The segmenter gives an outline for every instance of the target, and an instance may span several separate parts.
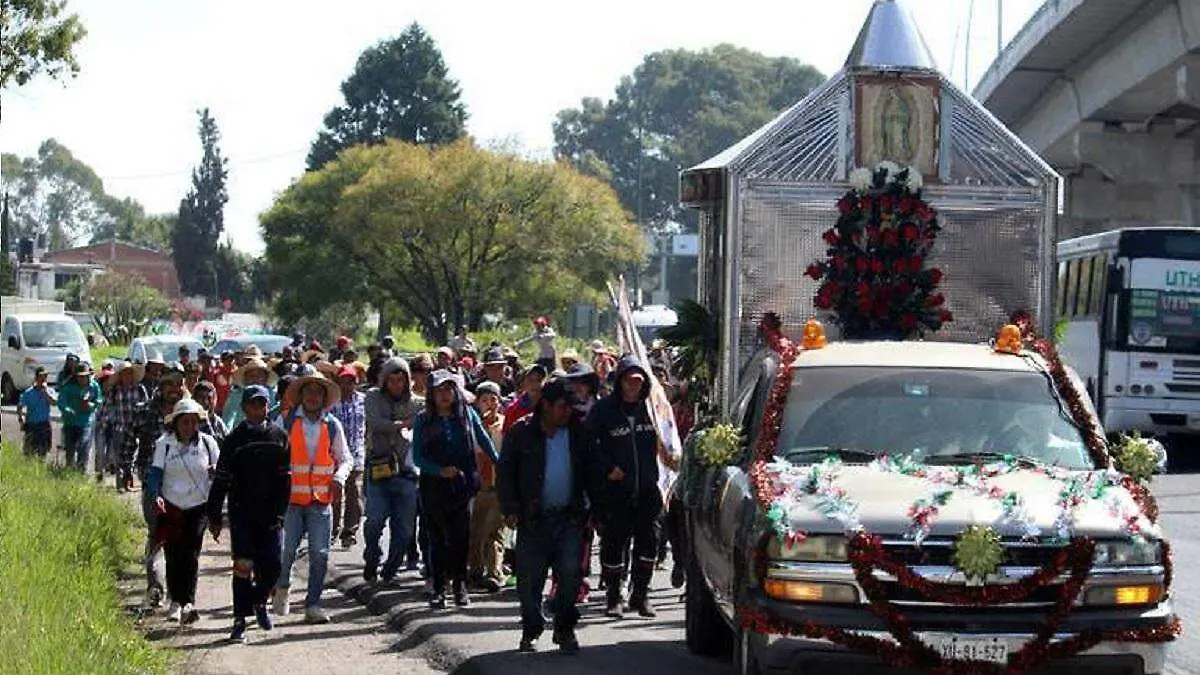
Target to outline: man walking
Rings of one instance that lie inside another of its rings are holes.
[[[536,643],[543,631],[542,594],[548,569],[552,569],[560,581],[551,603],[554,620],[553,642],[564,652],[576,652],[579,648],[574,629],[579,617],[575,594],[581,580],[580,552],[587,509],[588,477],[594,474],[588,465],[589,446],[583,427],[575,421],[567,386],[560,380],[552,379],[545,386],[534,414],[513,425],[505,437],[498,468],[500,504],[506,525],[517,528],[516,568],[522,627],[520,651],[536,651]]]
[[[214,540],[218,540],[222,529],[222,507],[228,496],[233,578],[232,583],[234,626],[230,636],[233,641],[243,641],[249,615],[253,614],[261,630],[272,630],[273,622],[267,611],[266,602],[279,577],[281,566],[282,531],[290,497],[290,461],[287,433],[267,421],[267,409],[270,397],[267,387],[252,384],[243,391],[242,402],[244,418],[224,442],[207,505],[209,525]]]
[[[379,385],[366,395],[365,410],[369,441],[365,482],[366,508],[364,566],[363,577],[368,582],[376,582],[383,553],[380,542],[385,524],[390,532],[387,556],[382,568],[382,577],[385,583],[391,582],[401,568],[415,531],[419,496],[418,475],[412,452],[412,418],[423,409],[424,399],[411,393],[409,362],[400,357],[392,357],[381,364]]]
[[[133,476],[133,464],[137,452],[139,415],[148,401],[148,395],[141,383],[143,372],[142,366],[127,360],[119,364],[116,370],[105,381],[105,404],[101,414],[107,434],[107,446],[104,450],[104,466],[96,462],[97,482],[101,481],[104,468],[112,468],[116,475],[116,485],[118,490],[132,491],[134,485]]]
[[[596,500],[601,530],[601,569],[607,595],[606,615],[616,619],[623,616],[621,590],[627,556],[632,541],[631,588],[628,609],[646,617],[657,616],[648,599],[648,588],[656,564],[663,502],[658,485],[658,466],[659,444],[656,430],[646,405],[650,390],[649,375],[633,356],[626,356],[619,362],[614,392],[595,404],[587,423],[603,485]]]
[[[82,473],[86,472],[89,459],[92,451],[93,429],[96,412],[103,403],[103,396],[100,385],[93,377],[92,368],[86,363],[82,362],[76,365],[74,376],[62,384],[59,391],[58,406],[62,414],[62,434],[67,466],[72,466]]]
[[[340,495],[343,485],[353,466],[341,424],[328,410],[339,400],[340,393],[337,385],[322,376],[310,365],[305,364],[285,394],[291,412],[280,421],[288,437],[291,471],[290,498],[285,517],[282,568],[273,603],[274,613],[278,616],[288,615],[292,568],[302,538],[307,537],[309,566],[308,584],[305,602],[305,621],[311,623],[328,623],[329,619],[320,604],[327,569],[332,527],[332,501]]]
[[[346,480],[342,494],[332,503],[333,517],[332,540],[340,538],[344,548],[350,548],[356,544],[359,525],[363,515],[361,484],[365,463],[365,438],[366,430],[365,407],[365,395],[357,389],[359,372],[353,365],[343,364],[336,374],[336,382],[340,391],[340,400],[331,410],[341,423],[345,434],[347,447],[353,460],[353,468]]]
[[[139,409],[137,413],[135,466],[139,480],[145,488],[147,475],[154,456],[156,443],[160,436],[171,429],[166,420],[167,415],[172,414],[176,404],[183,396],[183,371],[173,367],[159,376],[157,393],[147,404]],[[163,541],[157,535],[159,513],[150,490],[143,489],[141,503],[148,532],[144,550],[144,561],[147,578],[147,608],[154,609],[160,604],[163,593],[165,575],[159,571],[163,557]],[[168,613],[173,615],[177,603],[172,603]]]
[[[505,535],[496,484],[497,480],[496,464],[485,453],[476,448],[476,462],[480,475],[480,491],[476,494],[472,508],[468,560],[469,577],[471,581],[490,593],[499,592],[504,586],[507,576],[502,569]],[[504,417],[500,412],[500,387],[496,382],[486,381],[477,386],[475,405],[484,427],[496,448],[502,447]]]
[[[52,444],[51,409],[56,403],[54,392],[48,387],[48,371],[40,365],[36,370],[34,384],[20,394],[18,401],[17,412],[19,426],[24,432],[24,443],[23,450],[25,454],[44,458],[48,453]]]

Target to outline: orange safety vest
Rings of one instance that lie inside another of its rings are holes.
[[[322,419],[314,462],[310,462],[303,426],[303,421],[298,415],[292,423],[289,435],[292,478],[289,504],[300,506],[307,506],[315,503],[326,505],[332,502],[331,489],[336,468],[331,449],[331,439],[328,424]]]

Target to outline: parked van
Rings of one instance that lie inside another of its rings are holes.
[[[63,366],[68,354],[75,353],[85,360],[90,360],[90,351],[84,334],[78,323],[65,313],[63,303],[10,297],[3,297],[2,302],[2,341],[0,345],[0,396],[5,404],[14,404],[20,392],[31,385],[38,367],[44,367],[50,372],[52,384]]]

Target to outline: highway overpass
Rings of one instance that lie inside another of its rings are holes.
[[[1059,234],[1064,237],[1130,225],[1200,225],[1200,0],[1047,0],[989,68],[974,92],[975,97],[1065,176],[1065,214]]]

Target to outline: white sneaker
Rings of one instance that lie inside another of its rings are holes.
[[[330,618],[322,608],[318,606],[314,606],[306,609],[305,614],[305,622],[312,624],[326,624],[330,622]]]
[[[163,590],[156,588],[152,588],[147,591],[145,602],[145,607],[150,610],[154,610],[161,607],[163,598]]]
[[[185,605],[182,609],[180,621],[182,625],[189,625],[198,621],[200,617],[198,612],[191,603]]]
[[[287,616],[289,612],[289,602],[287,589],[276,589],[274,597],[272,601],[272,613],[278,616]]]
[[[172,601],[167,612],[167,621],[180,622],[182,615],[182,607],[176,602]]]

